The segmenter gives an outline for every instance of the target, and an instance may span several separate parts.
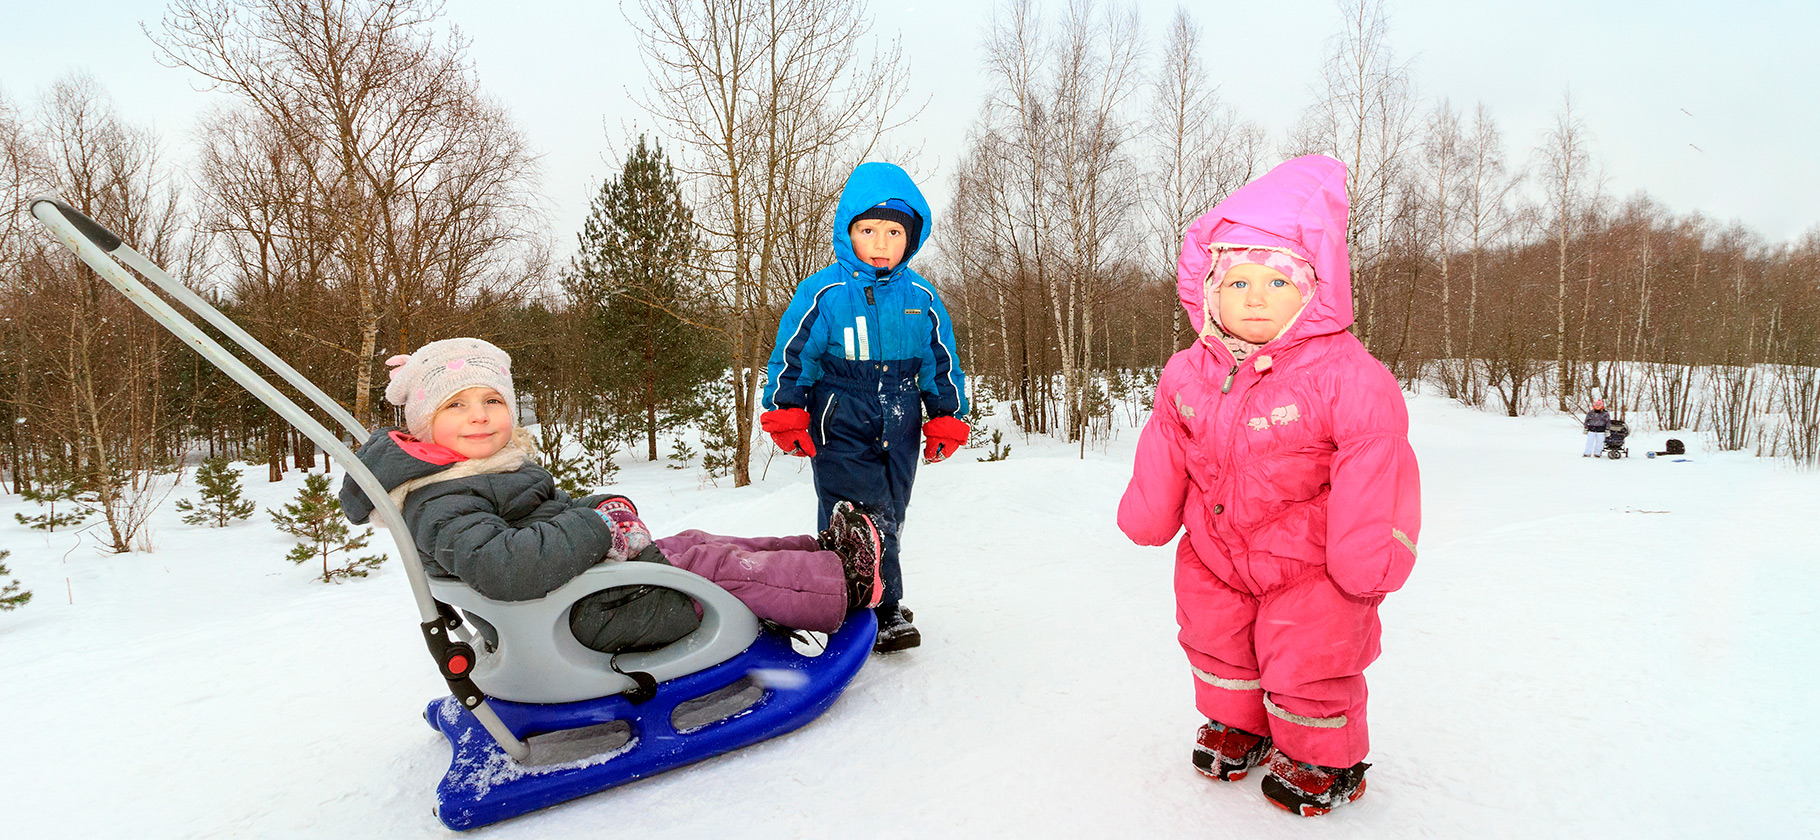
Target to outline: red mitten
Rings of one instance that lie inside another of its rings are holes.
[[[761,414],[761,428],[770,435],[778,447],[787,454],[802,456],[815,456],[815,447],[809,434],[810,416],[805,409],[790,407],[770,410]]]
[[[925,458],[930,462],[939,462],[951,456],[966,443],[970,430],[968,424],[953,416],[938,416],[930,419],[924,423],[923,429],[925,440]]]

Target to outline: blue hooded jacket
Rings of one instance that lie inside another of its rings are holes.
[[[820,378],[822,357],[877,363],[881,367],[918,359],[917,384],[929,416],[965,414],[969,408],[949,317],[935,287],[907,266],[911,259],[930,238],[933,225],[927,202],[908,174],[895,164],[874,162],[858,165],[847,181],[835,211],[832,240],[837,261],[802,281],[782,319],[768,366],[768,378],[763,398],[765,408],[808,406],[810,387]],[[908,204],[923,222],[917,240],[907,243],[903,260],[883,277],[856,256],[848,232],[853,220],[865,211],[892,198]]]

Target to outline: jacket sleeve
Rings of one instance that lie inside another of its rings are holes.
[[[930,301],[925,312],[930,321],[930,337],[926,346],[920,349],[921,358],[919,386],[928,416],[967,415],[970,407],[965,392],[965,376],[959,364],[951,322],[940,297],[934,286],[919,277],[915,285],[927,293]]]
[[[766,386],[761,400],[766,410],[781,407],[806,407],[810,400],[809,389],[820,376],[819,351],[828,344],[828,328],[824,311],[826,298],[844,282],[824,272],[818,272],[800,285],[780,320],[778,331],[768,362]]]
[[[488,501],[472,493],[450,492],[407,500],[405,515],[420,553],[436,567],[454,575],[485,597],[508,602],[541,598],[606,557],[613,535],[601,517],[589,507],[569,506],[549,518],[516,528],[494,512]]]
[[[1175,389],[1167,369],[1159,384],[1152,413],[1140,435],[1131,479],[1119,505],[1117,518],[1120,529],[1136,544],[1157,546],[1167,544],[1182,527],[1184,506],[1189,482],[1181,419],[1172,399]]]
[[[1419,468],[1407,438],[1408,416],[1401,389],[1390,372],[1372,360],[1368,372],[1336,378],[1336,394],[1330,406],[1336,449],[1332,464],[1327,528],[1327,563],[1330,576],[1344,591],[1359,597],[1377,597],[1402,587],[1414,565],[1420,526]]]

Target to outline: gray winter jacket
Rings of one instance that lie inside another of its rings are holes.
[[[536,447],[522,429],[516,430],[513,443],[487,459],[448,462],[441,447],[426,446],[391,428],[375,432],[358,454],[399,506],[426,571],[435,576],[457,578],[490,599],[516,601],[540,598],[609,556],[614,534],[593,507],[610,496],[598,494],[575,501],[556,487],[550,474],[530,459]],[[583,598],[570,613],[571,630],[586,647],[606,652],[655,649],[694,631],[700,619],[690,598],[674,590],[648,586],[615,587]],[[374,504],[351,478],[344,478],[340,499],[343,512],[355,525],[367,522]],[[634,560],[668,562],[653,548]]]
[[[1608,430],[1609,424],[1609,413],[1602,409],[1589,411],[1583,423],[1583,427],[1586,432],[1604,432]]]

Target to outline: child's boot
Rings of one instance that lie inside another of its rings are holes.
[[[842,501],[835,504],[831,512],[829,528],[818,535],[818,542],[823,548],[840,556],[847,585],[847,605],[849,610],[876,607],[882,597],[883,583],[879,573],[879,563],[882,550],[881,536],[870,517],[856,509],[850,502]]]
[[[1268,775],[1262,780],[1261,789],[1270,802],[1286,810],[1304,816],[1316,816],[1328,813],[1334,808],[1357,799],[1365,792],[1364,774],[1370,765],[1362,761],[1348,768],[1335,768],[1298,762],[1276,749],[1271,755]]]
[[[1268,737],[1257,735],[1210,720],[1199,729],[1192,759],[1197,770],[1210,778],[1231,781],[1243,779],[1251,768],[1262,765],[1271,751],[1272,740]]]
[[[920,633],[912,623],[912,612],[900,605],[888,611],[880,610],[876,612],[878,620],[878,632],[873,651],[877,653],[891,653],[920,646]]]

